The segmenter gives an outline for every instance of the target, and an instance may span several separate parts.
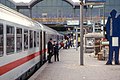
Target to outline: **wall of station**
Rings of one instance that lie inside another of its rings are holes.
[[[48,17],[52,18],[50,17],[54,18],[63,17],[67,17],[69,18],[74,16],[75,14],[75,17],[79,17],[79,9],[75,9],[75,12],[72,6],[67,2],[66,2],[63,0],[44,0],[40,2],[35,5],[32,9],[32,17],[35,18]],[[120,13],[120,9],[119,4],[120,6],[120,0],[106,0],[105,9],[105,15],[108,16],[110,11],[113,9],[115,9],[119,12],[117,13]],[[96,9],[92,9],[92,16],[102,16],[103,14],[103,8],[94,8]],[[7,5],[7,6],[12,8],[15,9],[15,5],[8,0],[0,0],[0,4],[1,2],[2,4]],[[28,9],[20,9],[20,12],[28,16],[30,16],[30,13]],[[90,17],[91,13],[90,15],[91,9],[86,9],[88,10],[84,10],[84,13],[86,13],[86,17]]]

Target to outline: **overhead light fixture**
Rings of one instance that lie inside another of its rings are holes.
[[[18,3],[29,3],[33,0],[12,0],[13,2]]]

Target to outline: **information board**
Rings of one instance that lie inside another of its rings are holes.
[[[72,26],[78,26],[79,24],[79,20],[67,20],[67,25]]]

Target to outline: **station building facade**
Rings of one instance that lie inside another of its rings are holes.
[[[34,6],[32,8],[32,18],[58,18],[62,19],[62,18],[66,19],[67,18],[71,18],[75,17],[79,19],[79,8],[76,8],[68,2],[67,2],[64,0],[44,0],[38,3]],[[113,9],[116,9],[119,15],[120,11],[120,0],[106,0],[105,7],[105,15],[106,17],[109,16],[109,12]],[[92,17],[97,16],[103,16],[103,8],[93,8],[92,11]],[[1,3],[7,6],[16,10],[16,6],[11,2],[8,0],[0,0],[0,4]],[[30,13],[29,9],[20,9],[19,12],[23,13],[25,15],[30,17]],[[90,13],[91,9],[87,8],[89,9],[84,9],[84,13],[86,14],[86,17],[90,17],[91,14]]]

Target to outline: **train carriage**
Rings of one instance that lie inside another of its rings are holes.
[[[23,15],[1,4],[0,5],[0,80],[25,80],[31,75],[41,66],[48,60],[46,59],[47,53],[47,43],[50,37],[57,40],[57,36],[61,38],[58,40],[62,39],[62,35],[61,35],[56,31],[51,29],[46,26]]]

